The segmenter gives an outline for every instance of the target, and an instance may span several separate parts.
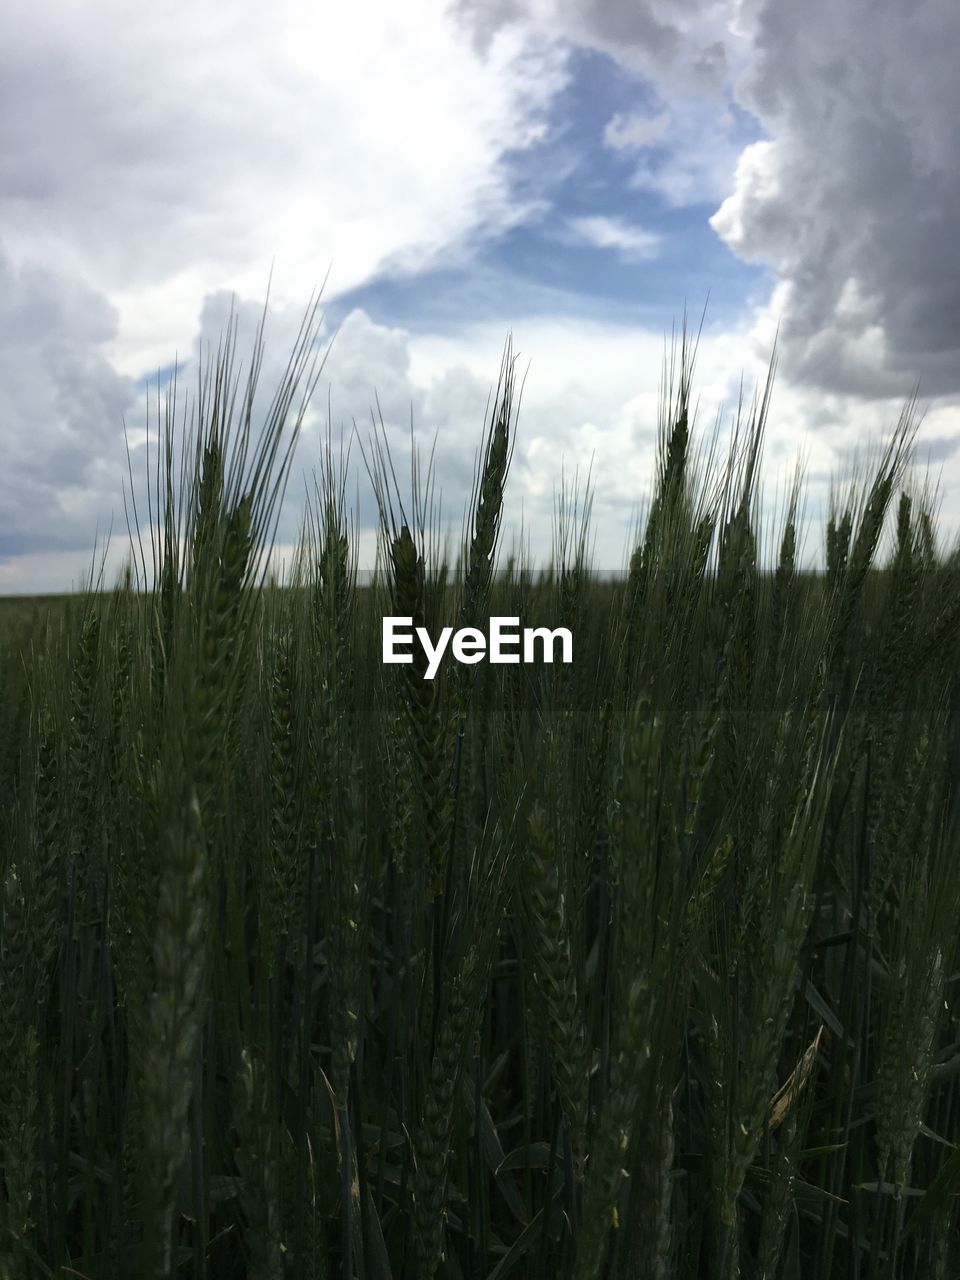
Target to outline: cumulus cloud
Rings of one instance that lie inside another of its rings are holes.
[[[346,11],[287,0],[267,8],[250,0],[225,8],[176,4],[138,10],[135,22],[120,0],[89,8],[53,0],[49,4],[17,7],[6,18],[0,54],[0,207],[10,256],[78,270],[110,295],[121,315],[114,355],[128,373],[193,335],[203,294],[225,286],[253,296],[262,290],[272,258],[279,259],[274,291],[299,296],[331,270],[331,293],[362,285],[387,263],[394,273],[417,272],[478,230],[509,226],[527,214],[512,192],[504,158],[541,138],[544,110],[565,80],[564,58],[551,41],[503,35],[481,61],[438,0],[423,0],[414,24],[382,0],[369,0]]]
[[[443,513],[456,523],[471,489],[475,456],[485,420],[485,409],[495,387],[499,356],[482,374],[456,359],[425,375],[415,376],[411,370],[414,339],[408,329],[376,323],[363,308],[354,308],[336,328],[317,318],[312,377],[303,378],[301,393],[312,383],[314,392],[302,420],[286,498],[277,528],[277,540],[288,547],[296,541],[307,495],[313,493],[313,478],[329,434],[336,454],[349,455],[348,492],[363,533],[369,533],[378,516],[364,457],[371,458],[376,439],[385,441],[394,459],[404,501],[408,501],[411,448],[417,449],[425,469],[429,461],[436,490],[443,498]],[[177,373],[178,422],[193,421],[195,389],[203,368],[210,368],[228,328],[233,335],[233,371],[242,392],[246,387],[255,337],[264,317],[263,304],[221,291],[204,299],[199,332]],[[304,311],[294,304],[273,304],[267,311],[252,422],[255,438],[264,422],[304,320]],[[135,478],[141,487],[152,476],[149,460],[153,444],[140,435],[134,453]],[[287,439],[292,435],[301,400],[299,396],[287,421]],[[160,385],[164,397],[171,383],[169,375]]]
[[[960,391],[960,277],[953,268],[960,196],[960,80],[956,77],[955,52],[960,40],[960,10],[948,0],[875,6],[863,0],[840,6],[821,0],[800,7],[765,2],[743,17],[753,41],[753,61],[737,87],[740,102],[758,117],[770,139],[748,147],[741,157],[734,188],[711,222],[738,256],[770,266],[779,283],[757,330],[766,341],[772,321],[780,320],[784,374],[797,381],[871,398],[905,394],[918,376],[925,395],[942,396]]]
[[[518,432],[507,502],[506,525],[517,532],[522,518],[535,555],[549,552],[555,492],[563,471],[567,478],[592,476],[599,535],[597,563],[606,568],[619,568],[634,514],[649,494],[660,400],[665,336],[643,328],[533,314],[513,331]],[[278,537],[288,545],[295,540],[298,520],[328,422],[335,442],[353,435],[350,494],[366,536],[376,517],[360,446],[369,451],[374,426],[383,432],[394,459],[403,498],[409,497],[410,446],[416,447],[425,466],[430,458],[445,521],[455,534],[470,494],[477,449],[492,406],[507,333],[497,322],[470,325],[458,334],[420,333],[377,323],[358,307],[334,330],[323,328],[318,344],[326,360],[301,440]],[[698,424],[708,432],[722,404],[730,407],[737,393],[737,340],[729,334],[703,335],[697,359]],[[262,384],[266,399],[280,376],[302,315],[296,308],[276,307],[269,316]],[[261,310],[251,301],[233,303],[223,294],[208,299],[204,308],[204,340],[214,344],[232,308],[238,323],[237,355],[247,353]],[[748,384],[762,370],[759,363],[747,371]],[[372,541],[362,542],[368,562]]]
[[[719,205],[711,224],[738,257],[769,268],[775,287],[756,317],[755,341],[767,349],[779,324],[783,378],[872,400],[903,397],[918,377],[924,394],[939,398],[960,390],[960,275],[952,268],[960,203],[960,83],[955,64],[960,35],[960,9],[950,0],[899,1],[878,7],[869,0],[788,5],[777,0],[693,0],[667,6],[652,0],[506,0],[484,6],[461,0],[460,10],[481,45],[506,28],[551,29],[566,40],[606,52],[622,66],[643,76],[660,101],[653,114],[615,113],[603,133],[605,146],[639,156],[631,184],[678,207],[712,198]],[[765,138],[743,147],[742,124],[731,110],[731,100],[754,119]]]
[[[562,476],[592,479],[597,536],[595,565],[608,569],[622,567],[635,516],[650,492],[665,338],[647,329],[545,315],[527,317],[514,333],[519,411],[517,446],[507,498],[508,541],[523,526],[536,556],[549,552],[555,495]],[[507,332],[496,322],[468,326],[459,334],[422,333],[378,323],[358,307],[335,330],[327,323],[318,330],[317,355],[325,361],[299,444],[277,542],[290,553],[328,421],[336,442],[354,431],[368,448],[375,421],[386,433],[403,494],[407,496],[411,439],[425,463],[431,456],[445,522],[455,535],[469,497],[476,451],[495,388]],[[35,487],[7,488],[2,496],[20,538],[0,555],[0,585],[5,589],[63,588],[89,565],[93,528],[101,512],[119,509],[126,461],[118,425],[125,412],[137,423],[143,412],[144,390],[112,373],[113,401],[90,395],[106,376],[98,349],[117,322],[100,298],[78,289],[71,303],[86,322],[90,347],[77,357],[89,373],[86,417],[62,418],[64,398],[75,408],[74,383],[59,388],[37,375],[31,381],[49,394],[49,435],[37,437]],[[890,423],[839,396],[829,397],[777,386],[766,451],[775,473],[791,473],[800,446],[814,475],[828,476],[833,459],[872,426],[878,435]],[[701,338],[694,381],[699,439],[707,437],[718,418],[728,426],[736,404],[745,333],[707,333]],[[181,397],[190,395],[195,384],[197,350],[203,345],[214,350],[230,314],[236,318],[239,371],[246,367],[262,304],[218,293],[205,299],[198,334],[185,355],[180,377]],[[280,378],[302,317],[299,307],[276,304],[268,313],[259,410],[263,410]],[[359,520],[362,563],[372,565],[374,508],[358,442],[353,440],[349,496]],[[949,439],[960,438],[960,415],[942,412],[927,424],[931,461],[950,457]],[[54,465],[61,436],[94,443],[85,470],[79,453],[63,454],[63,469]],[[42,315],[44,333],[69,352],[63,319],[48,311]],[[145,447],[140,442],[133,450],[134,479],[141,488],[147,476]],[[766,371],[762,360],[752,359],[745,370],[746,396]],[[18,276],[18,286],[4,291],[24,317],[23,296],[31,296]],[[126,547],[125,531],[115,530],[113,569]],[[824,501],[827,481],[813,485]],[[44,290],[36,284],[31,295],[42,300]],[[21,457],[11,475],[24,475]],[[33,336],[42,316],[37,302]],[[66,305],[57,285],[56,305]]]
[[[439,0],[425,0],[413,24],[382,0],[366,0],[346,13],[288,0],[270,8],[245,0],[227,10],[183,4],[131,12],[117,0],[93,8],[53,0],[49,4],[18,7],[6,17],[0,51],[0,365],[5,389],[1,425],[4,583],[20,585],[28,555],[46,583],[51,553],[91,543],[96,523],[122,522],[123,416],[143,420],[141,378],[177,358],[189,365],[198,335],[212,338],[224,317],[224,289],[260,298],[274,258],[273,298],[280,312],[330,275],[326,298],[390,274],[402,276],[453,263],[543,206],[518,196],[508,162],[543,137],[545,110],[566,81],[565,56],[551,40],[503,34],[481,60]],[[402,375],[392,334],[374,327],[360,342],[390,412]],[[358,389],[360,368],[349,363],[351,319],[339,368],[348,398]]]
[[[485,49],[503,31],[549,32],[569,46],[587,47],[608,55],[652,92],[659,105],[652,113],[617,111],[607,121],[603,134],[604,147],[624,153],[637,152],[637,163],[630,181],[632,188],[653,193],[673,208],[722,200],[730,191],[747,124],[730,99],[733,84],[744,68],[751,46],[734,0],[685,0],[681,4],[656,0],[512,0],[481,6],[470,0],[459,0],[457,8],[479,47]]]
[[[604,52],[643,81],[650,112],[616,111],[603,130],[603,146],[634,165],[629,185],[675,209],[713,202],[713,227],[739,258],[768,267],[774,285],[747,325],[703,343],[698,378],[707,428],[716,406],[736,400],[736,376],[749,353],[747,383],[761,375],[779,325],[780,366],[767,457],[787,469],[802,445],[816,479],[868,429],[891,425],[914,380],[941,402],[923,423],[919,456],[960,476],[960,410],[943,402],[960,384],[960,278],[953,269],[960,97],[953,64],[960,14],[948,0],[869,7],[866,0],[790,7],[770,0],[422,0],[415,24],[382,0],[338,12],[296,1],[136,10],[108,0],[95,9],[55,0],[7,16],[0,56],[0,376],[3,380],[0,585],[51,586],[56,558],[88,545],[113,514],[122,547],[123,419],[136,427],[144,412],[143,375],[178,356],[187,372],[200,340],[216,342],[236,290],[241,355],[252,336],[272,258],[276,261],[263,388],[273,390],[302,317],[303,296],[331,270],[326,299],[379,279],[468,264],[481,246],[549,211],[559,178],[532,150],[558,124],[549,117],[578,45]],[[391,447],[404,462],[410,434],[433,457],[447,515],[458,520],[509,322],[516,326],[521,370],[534,358],[524,397],[510,511],[548,530],[560,458],[596,482],[598,519],[609,519],[600,561],[619,563],[624,521],[649,483],[662,333],[536,314],[434,334],[382,323],[359,307],[319,338],[332,343],[298,456],[310,468],[327,418],[369,435],[376,391]],[[642,220],[596,213],[568,218],[558,234],[638,259],[658,248]],[[744,148],[746,112],[767,136]],[[542,280],[526,296],[540,306],[550,289]],[[289,510],[298,513],[303,489],[298,472]],[[280,538],[295,538],[295,515],[286,515]],[[145,458],[135,429],[135,467]],[[478,275],[471,288],[500,288]]]

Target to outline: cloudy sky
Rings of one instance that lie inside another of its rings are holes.
[[[133,7],[116,0],[51,0],[7,9],[0,63],[0,593],[69,589],[90,565],[95,537],[113,527],[111,564],[124,554],[125,422],[140,475],[149,398],[177,360],[186,377],[204,340],[216,341],[235,294],[242,354],[273,272],[264,382],[278,377],[311,292],[325,281],[323,338],[329,352],[297,461],[310,472],[325,422],[369,435],[376,396],[392,441],[405,449],[411,424],[426,449],[434,442],[445,511],[457,517],[468,495],[472,459],[509,330],[524,386],[509,510],[544,547],[559,476],[593,473],[598,565],[620,566],[631,524],[649,488],[665,336],[686,308],[695,329],[709,294],[698,359],[699,426],[729,421],[740,388],[763,378],[779,324],[779,358],[766,453],[770,500],[803,455],[814,517],[822,513],[830,477],[857,446],[882,438],[919,381],[919,454],[939,481],[945,528],[960,525],[960,278],[957,257],[960,159],[960,10],[952,0],[670,0],[416,0],[402,8],[383,0],[328,6],[302,1]],[[294,540],[303,486],[297,471],[280,529],[280,542]]]

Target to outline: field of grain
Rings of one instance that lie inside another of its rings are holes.
[[[357,583],[356,540],[338,448],[324,452],[294,574],[280,587],[264,571],[311,366],[308,325],[264,424],[250,421],[224,345],[193,408],[193,436],[180,438],[173,405],[162,425],[151,508],[160,537],[135,548],[127,579],[64,604],[0,609],[3,708],[0,978],[0,1275],[7,1277],[412,1280],[750,1280],[948,1280],[960,1273],[960,1020],[955,1005],[960,897],[960,583],[956,559],[938,545],[933,503],[911,478],[909,411],[861,488],[839,500],[826,530],[826,569],[811,573],[798,563],[799,485],[786,507],[768,565],[757,545],[764,398],[713,468],[692,465],[690,348],[683,345],[664,388],[654,494],[624,580],[599,582],[587,561],[589,505],[560,504],[554,563],[540,569],[497,557],[516,415],[509,351],[486,428],[460,554],[445,562],[431,517],[429,474],[402,489],[381,437],[363,446],[381,513],[381,566],[371,585]],[[381,662],[381,618],[408,615],[432,632],[504,615],[573,632],[572,665],[442,665],[438,678]]]

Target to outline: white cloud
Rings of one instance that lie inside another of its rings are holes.
[[[769,308],[758,317],[758,333],[766,334],[773,308],[781,323],[785,375],[808,384],[870,397],[905,394],[919,375],[923,391],[935,397],[960,392],[960,277],[947,266],[956,258],[956,210],[960,202],[960,80],[956,79],[955,52],[960,40],[960,10],[948,0],[877,7],[864,0],[842,6],[819,0],[799,8],[767,3],[755,5],[744,22],[753,39],[754,57],[737,90],[741,103],[757,115],[771,138],[746,149],[739,162],[734,189],[711,220],[715,229],[740,257],[770,266],[779,281]]]
[[[731,188],[742,151],[742,127],[729,109],[719,109],[709,100],[697,96],[675,100],[669,114],[669,124],[657,140],[638,148],[641,154],[629,182],[629,187],[657,194],[671,209],[720,201]]]
[[[572,43],[588,46],[608,54],[627,68],[648,79],[667,99],[693,92],[721,102],[728,80],[742,67],[744,41],[737,25],[737,6],[729,0],[499,0],[481,4],[473,0],[456,0],[456,8],[472,33],[477,49],[487,50],[498,33],[519,28],[559,35]]]
[[[603,137],[604,145],[617,150],[630,149],[646,147],[664,138],[672,124],[669,112],[661,112],[653,116],[618,112],[610,118],[605,127]]]
[[[661,242],[659,235],[625,223],[622,219],[599,215],[570,218],[567,224],[574,243],[578,241],[595,248],[616,250],[625,260],[645,260],[655,255]]]
[[[195,354],[197,333],[216,339],[225,290],[261,297],[275,257],[272,296],[290,341],[308,291],[331,272],[325,298],[386,274],[402,275],[466,260],[479,244],[545,209],[542,197],[516,197],[506,160],[542,138],[548,106],[566,81],[565,54],[550,39],[502,33],[482,60],[439,0],[421,0],[417,23],[380,0],[322,12],[304,0],[282,0],[268,10],[250,0],[221,10],[185,4],[131,11],[117,0],[93,7],[55,0],[41,6],[20,6],[6,16],[0,52],[0,370],[3,381],[0,559],[6,583],[22,584],[26,562],[46,581],[50,558],[89,546],[97,526],[123,528],[124,417],[136,446],[146,406],[133,380]],[[390,404],[392,360],[404,338],[374,327],[362,336],[370,372]],[[342,390],[352,396],[362,370],[341,362]],[[271,348],[282,366],[289,344],[282,339]]]
[[[565,80],[564,55],[552,41],[503,32],[482,61],[438,0],[419,0],[417,22],[399,16],[385,0],[363,0],[345,10],[286,0],[268,8],[249,0],[220,11],[183,3],[131,11],[118,0],[92,8],[53,0],[41,6],[19,6],[6,17],[0,57],[0,205],[6,250],[15,262],[37,261],[72,269],[107,294],[120,311],[113,356],[129,371],[190,340],[204,293],[224,287],[258,295],[276,256],[275,295],[300,298],[332,268],[328,296],[366,282],[386,263],[398,273],[418,271],[474,236],[512,226],[531,211],[515,201],[503,163],[509,150],[528,147],[542,135],[544,112]]]
[[[123,550],[124,417],[136,442],[146,399],[133,380],[172,359],[192,360],[198,335],[216,341],[232,288],[240,293],[241,353],[258,315],[271,260],[277,258],[263,387],[269,392],[281,372],[308,293],[331,270],[327,298],[380,277],[467,264],[482,243],[551,211],[552,185],[576,159],[569,149],[553,174],[532,154],[517,186],[507,161],[560,124],[548,118],[577,44],[600,50],[646,80],[657,115],[614,114],[603,135],[606,147],[636,159],[631,185],[677,207],[715,201],[714,228],[740,258],[768,265],[776,280],[771,296],[734,332],[705,334],[698,363],[702,430],[735,398],[741,365],[748,385],[761,377],[779,323],[781,360],[768,433],[768,475],[789,476],[798,448],[806,454],[818,503],[832,468],[864,434],[891,427],[918,373],[923,394],[936,397],[919,434],[947,489],[960,480],[960,408],[946,401],[960,389],[960,286],[953,270],[960,107],[953,57],[960,14],[947,0],[873,9],[865,0],[791,8],[768,1],[501,0],[487,4],[419,0],[415,23],[383,0],[323,12],[302,0],[199,9],[180,0],[163,10],[52,0],[7,15],[0,55],[0,369],[4,393],[0,591],[70,585],[89,566],[93,530],[114,520],[114,547]],[[526,371],[509,515],[524,514],[544,548],[559,470],[594,470],[599,564],[621,563],[625,526],[650,483],[662,333],[548,315],[552,288],[544,281],[529,290],[541,311],[427,335],[384,324],[358,308],[337,333],[299,451],[303,465],[315,459],[329,391],[332,420],[368,433],[376,388],[392,446],[404,464],[411,420],[423,450],[433,446],[445,513],[458,519],[509,323]],[[657,239],[626,217],[572,218],[560,234],[632,257],[650,256]],[[742,150],[741,118],[729,105],[731,84],[769,137]],[[298,474],[279,536],[291,543],[303,488]],[[476,296],[501,285],[476,279]]]
[[[549,551],[554,495],[562,475],[590,475],[595,492],[596,566],[620,568],[635,516],[650,493],[664,354],[664,335],[643,328],[535,314],[516,324],[513,331],[519,411],[517,446],[507,497],[505,536],[508,543],[523,524],[536,556]],[[474,458],[496,386],[507,331],[496,322],[467,326],[458,333],[417,334],[375,322],[359,308],[345,319],[330,347],[330,329],[323,330],[320,346],[327,358],[298,452],[277,537],[282,547],[292,545],[329,411],[335,439],[356,427],[365,445],[372,432],[371,410],[378,398],[402,490],[408,485],[411,419],[422,458],[432,453],[444,517],[456,531],[469,496]],[[766,448],[768,498],[785,489],[800,450],[814,479],[809,492],[814,520],[825,507],[829,473],[843,453],[868,433],[878,437],[896,421],[898,400],[865,406],[859,398],[787,386],[775,384]],[[100,456],[116,459],[116,467],[86,472],[88,508],[70,512],[71,541],[57,554],[44,539],[45,524],[24,522],[26,503],[15,516],[27,535],[3,565],[0,590],[55,589],[77,581],[91,562],[90,542],[96,513],[120,508],[123,460],[122,443],[116,435],[100,445]],[[697,438],[705,441],[719,418],[722,434],[730,427],[742,368],[747,401],[767,370],[745,330],[718,333],[707,326],[700,342],[694,379]],[[296,307],[275,307],[269,316],[262,386],[267,399],[281,372],[301,317]],[[924,422],[922,433],[947,480],[960,478],[960,458],[949,443],[960,436],[960,411],[939,410]],[[364,564],[371,565],[375,543],[369,528],[374,511],[358,445],[354,442],[350,500],[359,494]],[[68,481],[47,472],[51,448],[41,441],[33,500],[40,507]],[[243,300],[234,307],[239,321],[238,356],[244,359],[261,306]],[[216,339],[228,311],[227,297],[210,297],[203,309],[203,336]],[[121,519],[115,526],[111,571],[118,565],[126,542]],[[138,446],[132,456],[137,483],[144,476],[145,452]],[[192,387],[195,370],[185,369],[182,386]]]
[[[607,123],[606,146],[642,152],[631,185],[658,195],[675,208],[715,198],[714,228],[739,257],[768,267],[776,278],[777,292],[757,317],[757,339],[764,342],[775,302],[782,335],[783,378],[880,399],[906,394],[917,376],[934,398],[960,391],[960,277],[947,266],[955,258],[956,210],[960,203],[960,84],[955,65],[960,33],[960,10],[952,0],[899,1],[878,8],[868,0],[839,5],[830,0],[790,6],[773,0],[694,0],[669,6],[656,0],[506,0],[484,7],[462,0],[461,10],[482,47],[502,31],[550,29],[568,41],[602,51],[645,78],[664,108],[652,119],[618,113]],[[731,93],[769,137],[743,149],[730,105]],[[856,315],[849,308],[850,289],[857,289]]]
[[[735,0],[580,0],[501,0],[497,5],[480,5],[471,0],[456,0],[479,48],[487,48],[496,35],[508,31],[547,32],[572,44],[605,53],[640,80],[662,107],[653,117],[619,111],[605,124],[603,145],[615,150],[643,151],[630,185],[657,194],[672,208],[721,199],[729,192],[742,142],[742,127],[730,109],[731,87],[746,67],[751,45]]]
[[[562,474],[592,477],[597,536],[596,565],[619,568],[633,519],[650,494],[665,349],[664,334],[640,327],[534,313],[512,329],[519,411],[517,445],[507,498],[507,526],[516,531],[522,516],[535,553],[545,555],[549,548],[554,495]],[[455,334],[417,334],[376,324],[358,310],[345,322],[334,343],[318,391],[318,405],[325,421],[329,391],[334,427],[356,423],[363,441],[369,439],[375,389],[402,485],[408,472],[411,419],[423,457],[432,451],[445,515],[457,525],[469,495],[474,456],[495,389],[507,331],[497,322],[467,325]],[[810,555],[819,552],[819,518],[826,509],[830,478],[851,449],[868,438],[878,442],[897,422],[903,402],[899,395],[867,403],[855,395],[793,385],[777,375],[766,434],[764,475],[767,514],[771,519],[800,458],[809,476]],[[715,330],[707,323],[699,343],[694,374],[695,438],[704,444],[718,425],[722,442],[731,428],[742,387],[745,414],[757,387],[762,390],[774,336],[760,349],[746,323],[731,331]],[[960,407],[934,406],[923,417],[918,436],[917,460],[922,471],[929,450],[947,488],[960,480]],[[305,438],[300,461],[308,464],[316,437],[311,430]],[[366,478],[360,474],[361,502],[370,517]]]

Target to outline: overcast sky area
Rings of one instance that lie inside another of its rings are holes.
[[[858,449],[882,439],[919,383],[918,457],[939,485],[944,533],[960,528],[960,80],[954,72],[960,21],[956,0],[663,0],[417,0],[402,8],[383,0],[146,6],[49,0],[6,10],[0,62],[0,594],[68,590],[85,576],[97,536],[113,530],[108,564],[115,571],[125,555],[126,424],[135,483],[146,477],[148,408],[176,362],[188,386],[203,342],[216,342],[233,300],[244,358],[273,268],[263,385],[273,391],[311,294],[322,285],[324,368],[300,442],[277,540],[292,545],[326,423],[369,439],[378,402],[401,478],[408,473],[410,422],[425,453],[433,446],[443,510],[458,523],[508,331],[523,384],[506,526],[526,528],[534,551],[549,550],[551,514],[561,476],[592,475],[596,567],[619,568],[652,476],[664,342],[685,311],[694,330],[707,303],[694,380],[700,433],[731,423],[742,378],[746,397],[764,377],[779,325],[778,364],[766,441],[766,491],[772,512],[801,456],[808,476],[807,509],[816,525],[825,513],[830,483]]]

